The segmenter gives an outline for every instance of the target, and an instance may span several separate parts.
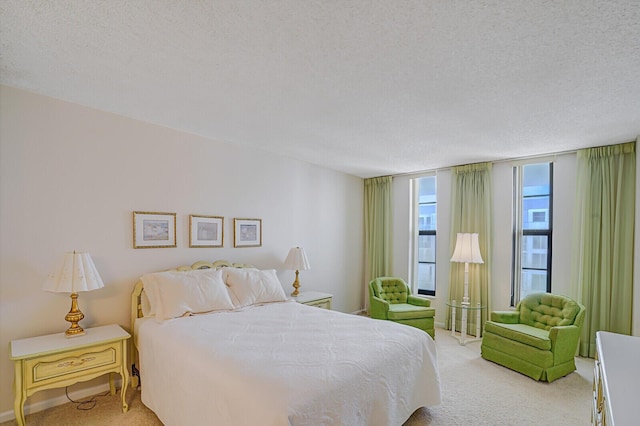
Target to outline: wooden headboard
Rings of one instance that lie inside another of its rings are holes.
[[[131,384],[134,389],[138,386],[139,376],[138,371],[136,366],[138,362],[138,356],[137,349],[135,345],[136,340],[135,331],[135,323],[136,319],[143,317],[141,299],[144,288],[142,280],[138,280],[134,288],[131,298],[131,332],[133,336],[131,340],[131,347],[132,369]],[[166,270],[167,271],[183,271],[207,269],[219,269],[225,267],[248,268],[253,268],[253,265],[240,263],[234,263],[224,260],[218,260],[213,262],[203,261],[199,261],[192,264]]]

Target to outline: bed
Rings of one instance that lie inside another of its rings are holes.
[[[203,424],[232,425],[402,425],[418,407],[439,405],[441,396],[435,346],[430,336],[419,329],[390,322],[303,305],[287,299],[274,271],[265,271],[219,260],[213,263],[203,262],[163,273],[145,274],[136,285],[132,298],[132,317],[134,370],[139,373],[142,402],[166,425]],[[216,309],[210,310],[207,299],[216,297],[224,300],[212,302]],[[202,285],[202,276],[207,276],[207,283]],[[179,290],[167,291],[172,285]]]

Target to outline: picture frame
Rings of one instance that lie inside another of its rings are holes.
[[[133,211],[133,246],[135,249],[146,248],[173,248],[177,247],[176,240],[176,213],[153,212]]]
[[[189,215],[189,247],[194,248],[216,248],[223,247],[224,241],[224,218],[219,216]]]
[[[234,247],[260,247],[262,244],[262,219],[234,218]]]

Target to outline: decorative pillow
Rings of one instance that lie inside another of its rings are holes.
[[[259,271],[258,269],[254,268],[240,268],[229,266],[225,266],[219,269],[222,273],[223,280],[226,284],[228,288],[229,286],[228,279],[228,275],[230,271]],[[233,291],[229,291],[232,302],[236,307],[241,305]]]
[[[157,320],[162,320],[179,317],[189,313],[201,313],[219,310],[230,310],[235,308],[231,300],[228,289],[223,280],[221,271],[206,269],[204,270],[178,271],[170,271],[144,275],[143,282],[149,298],[151,309]]]
[[[140,301],[142,313],[143,317],[147,317],[155,315],[151,308],[151,304],[146,290],[144,289],[143,289],[140,296]]]
[[[259,269],[255,268],[241,268],[229,266],[230,267],[223,267],[218,270],[221,271],[223,279],[227,285],[228,277],[229,273],[235,271],[260,271]]]
[[[226,272],[226,282],[231,292],[237,299],[236,308],[239,308],[255,304],[273,302],[286,301],[287,299],[281,284],[274,270],[239,269],[233,268],[229,268]]]
[[[158,273],[149,273],[143,275],[140,279],[143,283],[144,288],[141,294],[141,306],[144,317],[155,316],[155,307],[157,304],[157,298],[155,290],[157,286],[156,278],[155,278]]]

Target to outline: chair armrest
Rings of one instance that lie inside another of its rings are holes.
[[[563,361],[571,359],[575,356],[580,335],[580,329],[574,325],[570,325],[568,326],[559,326],[551,327],[549,331],[549,337],[551,341],[551,351],[553,352],[554,362]]]
[[[372,318],[379,319],[387,319],[387,315],[389,308],[389,302],[386,301],[380,298],[375,296],[371,296],[370,299],[369,313]]]
[[[508,324],[519,324],[519,315],[520,315],[519,311],[491,311],[491,321]]]
[[[410,304],[418,306],[426,307],[430,307],[431,303],[431,300],[426,298],[421,297],[414,295],[408,295],[407,303]]]

